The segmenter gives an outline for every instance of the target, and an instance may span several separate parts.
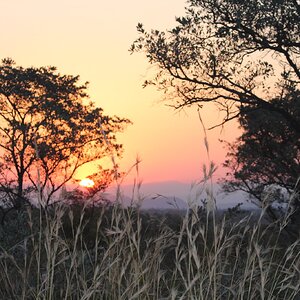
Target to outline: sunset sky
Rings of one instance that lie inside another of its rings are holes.
[[[108,114],[129,118],[133,123],[117,138],[124,146],[124,155],[119,163],[123,171],[128,170],[135,162],[137,155],[142,161],[140,168],[140,178],[145,182],[173,181],[192,182],[202,177],[202,165],[208,161],[203,140],[204,134],[195,107],[185,111],[177,112],[161,103],[162,95],[153,88],[142,89],[142,84],[152,70],[144,55],[137,54],[130,55],[128,48],[137,37],[136,24],[141,21],[147,30],[153,28],[164,30],[172,27],[175,23],[175,16],[184,15],[185,0],[129,0],[125,1],[81,0],[53,0],[49,1],[33,0],[1,0],[0,4],[1,58],[12,57],[17,64],[25,67],[56,66],[62,74],[80,75],[82,82],[90,81],[89,92],[91,99]],[[231,124],[224,127],[222,134],[220,128],[209,132],[210,157],[218,166],[225,159],[225,151],[218,139],[232,140],[237,135],[236,124]],[[206,127],[213,125],[221,120],[217,110],[212,105],[201,112]],[[81,171],[80,177],[88,176],[91,171],[90,167]],[[127,179],[128,183],[135,175],[133,171]],[[224,174],[220,166],[217,176]]]

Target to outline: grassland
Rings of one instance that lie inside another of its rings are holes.
[[[150,299],[300,299],[300,241],[296,238],[292,238],[287,234],[286,223],[276,224],[266,224],[261,217],[254,220],[248,214],[230,213],[218,218],[193,206],[185,216],[176,213],[158,214],[147,212],[140,212],[138,208],[122,208],[118,205],[94,208],[89,208],[78,205],[70,206],[57,205],[46,212],[30,207],[11,213],[0,230],[0,299],[139,299],[143,300]]]

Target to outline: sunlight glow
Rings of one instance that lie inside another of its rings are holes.
[[[79,184],[80,184],[80,186],[88,188],[90,188],[94,186],[94,181],[88,178],[85,178],[81,180]]]

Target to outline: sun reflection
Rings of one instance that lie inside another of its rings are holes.
[[[79,185],[83,187],[90,188],[94,186],[94,181],[88,178],[85,178],[81,180],[79,184]]]

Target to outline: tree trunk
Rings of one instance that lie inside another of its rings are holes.
[[[18,210],[20,210],[22,207],[24,203],[23,190],[23,181],[24,175],[22,172],[18,177],[18,185],[17,192],[15,196],[14,203],[14,207]]]

